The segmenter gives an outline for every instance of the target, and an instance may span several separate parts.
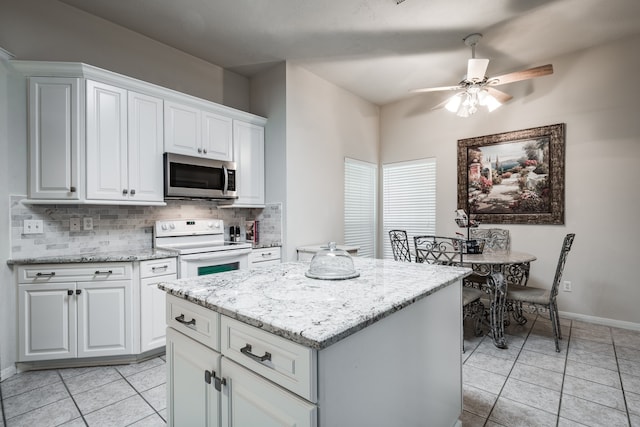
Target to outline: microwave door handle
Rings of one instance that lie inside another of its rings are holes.
[[[228,171],[225,165],[222,166],[223,170],[224,179],[223,190],[223,194],[227,194],[228,190]]]

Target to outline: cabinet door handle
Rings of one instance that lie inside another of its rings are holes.
[[[260,356],[256,355],[251,352],[252,348],[251,344],[247,344],[242,348],[240,349],[241,353],[242,353],[254,360],[258,362],[263,362],[267,360],[271,360],[272,355],[268,352],[265,351],[264,355]]]
[[[206,154],[207,154],[207,149],[205,149],[207,148],[203,149],[203,153]]]
[[[213,375],[215,378],[215,372],[205,370],[204,373],[204,379],[207,384],[211,384],[211,381]]]
[[[200,148],[197,149],[198,153],[202,153],[202,149]]]
[[[185,318],[184,314],[179,315],[181,316],[175,317],[176,322],[177,320],[178,322],[188,326],[192,325],[195,326],[196,324],[196,320],[197,319],[193,318],[189,321],[186,321]]]
[[[113,272],[112,270],[108,270],[104,271],[96,270],[94,274],[97,275],[99,275],[104,274],[104,275],[108,274],[112,274]]]
[[[132,196],[134,196],[136,193],[135,189],[131,189],[130,194]]]
[[[123,189],[122,192],[123,196],[124,195],[128,194],[128,189]]]
[[[35,276],[40,277],[51,277],[55,276],[55,272],[45,273],[39,272],[35,274],[37,275]]]
[[[75,291],[76,295],[80,295],[82,290],[80,289],[78,289]]]
[[[74,291],[72,290],[67,290],[67,293],[69,296],[73,295]]]
[[[70,188],[70,192],[75,193],[77,190],[75,186],[71,186]]]
[[[214,371],[209,371],[205,370],[204,375],[205,382],[208,384],[211,384],[213,378],[214,383],[214,387],[215,387],[217,391],[221,391],[221,387],[222,385],[226,385],[226,379],[224,378],[217,377],[216,372]]]

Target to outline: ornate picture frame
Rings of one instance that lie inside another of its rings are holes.
[[[564,215],[565,123],[458,140],[458,209],[464,209],[472,219],[481,223],[494,224],[564,224]]]

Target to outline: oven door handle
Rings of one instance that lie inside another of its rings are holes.
[[[248,255],[251,251],[251,247],[246,249],[238,249],[218,251],[199,254],[200,255],[193,254],[180,256],[183,261],[204,261],[208,260],[221,259],[232,258],[241,255]]]

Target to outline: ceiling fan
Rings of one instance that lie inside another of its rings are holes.
[[[480,33],[473,33],[463,39],[464,43],[472,48],[472,58],[468,60],[467,75],[461,82],[454,86],[448,86],[416,89],[411,92],[419,92],[450,91],[463,90],[431,109],[435,110],[443,107],[461,117],[467,117],[473,114],[478,110],[478,106],[486,106],[491,112],[512,98],[512,96],[493,87],[496,86],[553,74],[552,64],[545,65],[489,78],[485,75],[490,59],[475,59],[475,47],[482,37]]]

